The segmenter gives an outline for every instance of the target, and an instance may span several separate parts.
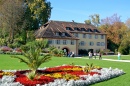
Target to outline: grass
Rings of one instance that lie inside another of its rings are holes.
[[[116,62],[103,60],[93,59],[87,59],[75,58],[59,57],[54,57],[48,62],[44,63],[40,66],[41,68],[44,67],[50,67],[66,64],[70,64],[74,63],[76,65],[85,65],[86,63],[90,64],[93,63],[93,64],[101,67],[105,67],[109,68],[109,67],[122,69],[127,73],[123,75],[116,78],[111,79],[103,82],[97,83],[93,85],[90,86],[129,86],[130,84],[130,77],[129,79],[130,73],[130,63],[126,62]],[[27,64],[21,63],[19,63],[19,60],[14,58],[11,58],[10,55],[6,55],[0,54],[0,70],[16,69],[27,69],[29,68],[25,65]],[[112,59],[117,59],[117,56],[102,56],[103,58]],[[121,59],[124,60],[130,60],[130,56],[122,56]],[[82,57],[85,58],[89,58],[87,57]]]

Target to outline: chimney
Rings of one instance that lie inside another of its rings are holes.
[[[74,22],[74,20],[71,21]]]

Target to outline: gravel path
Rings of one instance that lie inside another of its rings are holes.
[[[130,60],[115,60],[115,59],[102,59],[102,60],[108,60],[108,61],[117,61],[117,62],[130,62]],[[88,59],[89,58],[75,57],[76,58]],[[99,59],[96,59],[96,60],[99,60]],[[94,59],[95,60],[95,59]]]

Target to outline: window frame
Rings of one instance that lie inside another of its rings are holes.
[[[97,42],[97,46],[101,46],[100,42]]]
[[[75,44],[75,41],[73,40],[71,40],[70,44],[73,45]]]
[[[95,39],[98,39],[98,35],[96,33],[95,35]]]
[[[56,40],[56,44],[60,44],[60,40]]]
[[[101,39],[104,39],[104,35],[101,35]]]
[[[86,38],[86,34],[83,34],[83,38]]]
[[[88,38],[91,39],[92,39],[92,34],[88,34]]]
[[[85,42],[83,41],[81,41],[80,44],[81,46],[85,46]]]
[[[92,46],[94,46],[94,42],[90,41],[89,45]]]
[[[63,45],[67,45],[67,40],[63,40]]]

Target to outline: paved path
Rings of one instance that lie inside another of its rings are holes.
[[[125,62],[130,62],[130,60],[121,60],[109,59],[101,59],[104,60],[112,61]],[[88,59],[88,58],[76,57],[74,58],[77,58]],[[97,58],[97,60],[98,60],[98,59]]]

